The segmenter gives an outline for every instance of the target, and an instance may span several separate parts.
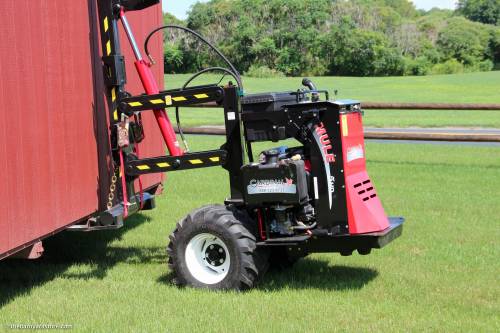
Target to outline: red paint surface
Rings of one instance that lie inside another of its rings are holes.
[[[2,0],[0,4],[0,41],[0,116],[3,122],[0,128],[0,207],[2,214],[0,221],[0,257],[95,213],[105,206],[109,183],[109,151],[107,141],[106,124],[99,118],[107,115],[101,69],[96,5],[93,0],[85,1],[47,0]],[[129,20],[141,46],[147,32],[162,23],[160,5],[140,12],[129,13]],[[160,134],[153,115],[149,114],[144,117],[147,138],[141,146],[142,157],[162,155],[163,151]],[[135,72],[132,53],[125,36],[122,36],[122,48],[127,59],[128,91],[133,94],[143,93],[141,82]],[[162,59],[161,36],[151,42],[155,58]],[[159,183],[161,175],[143,176],[144,188]],[[163,83],[161,66],[155,66],[154,73],[161,88]]]
[[[366,158],[362,120],[362,115],[358,113],[352,113],[341,117],[342,141],[347,200],[349,230],[351,234],[360,234],[381,231],[389,227],[389,222],[374,186],[370,179],[366,170]],[[362,150],[362,157],[353,159],[349,161],[348,156],[351,149]]]

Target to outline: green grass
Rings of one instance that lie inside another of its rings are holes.
[[[318,88],[329,90],[332,94],[335,89],[339,91],[338,98],[349,98],[372,102],[439,102],[462,103],[500,103],[500,72],[493,72],[415,77],[354,78],[350,77],[324,77],[312,78]],[[482,111],[389,110],[366,110],[365,126],[379,127],[489,127],[500,128],[500,112]],[[287,90],[295,90],[301,87],[301,78],[275,78],[267,79],[243,78],[246,93]],[[212,109],[208,110],[190,109],[183,109],[181,118],[186,127],[190,126],[223,124],[223,115],[221,110]],[[184,74],[165,77],[165,87],[170,88],[182,86],[189,76]],[[197,82],[201,84],[217,82],[220,77],[209,75],[205,78],[200,78]]]
[[[388,213],[407,217],[403,236],[382,250],[378,250],[367,256],[342,257],[335,254],[313,254],[285,273],[269,273],[258,288],[245,293],[215,292],[177,288],[170,284],[171,276],[166,266],[165,246],[176,221],[192,209],[208,203],[220,203],[229,194],[226,172],[219,168],[168,174],[165,194],[159,197],[157,210],[131,217],[122,230],[87,234],[63,233],[45,242],[46,256],[37,262],[0,261],[0,332],[5,324],[28,323],[73,324],[76,331],[87,332],[310,332],[372,332],[377,331],[408,332],[500,332],[499,236],[500,158],[498,148],[439,145],[417,145],[369,143],[367,147],[368,168]],[[190,137],[192,146],[197,149],[214,148],[222,143],[220,137]]]

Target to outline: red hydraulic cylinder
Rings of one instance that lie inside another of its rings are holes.
[[[183,155],[183,152],[179,145],[175,132],[168,116],[164,110],[154,110],[154,114],[159,126],[160,130],[168,148],[170,155],[175,156],[179,156]],[[155,94],[159,93],[159,89],[157,84],[150,69],[148,64],[143,60],[136,60],[135,65],[145,90],[148,95]]]
[[[135,39],[125,14],[125,10],[122,8],[120,12],[120,18],[128,38],[136,59],[135,66],[143,86],[148,95],[159,93],[159,88],[148,63],[142,59],[142,56]],[[183,150],[181,149],[172,125],[165,111],[161,109],[159,110],[153,110],[162,135],[171,156],[180,156],[184,154]]]

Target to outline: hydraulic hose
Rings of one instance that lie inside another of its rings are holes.
[[[196,37],[208,46],[228,65],[236,80],[240,89],[243,89],[242,81],[241,76],[233,64],[211,43],[201,35],[193,30],[186,27],[181,26],[177,25],[166,25],[156,29],[149,33],[145,41],[144,48],[146,54],[150,60],[154,63],[154,59],[152,57],[149,52],[148,46],[150,38],[157,32],[161,30],[168,29],[175,29],[182,30],[191,34]]]

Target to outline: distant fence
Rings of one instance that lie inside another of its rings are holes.
[[[399,103],[367,102],[362,104],[364,109],[385,109],[408,110],[456,110],[479,111],[500,111],[500,104],[490,104],[456,103]]]
[[[409,103],[375,102],[362,102],[363,109],[372,110],[446,110],[453,110],[476,111],[500,111],[500,104],[466,103]],[[222,106],[213,103],[206,103],[192,107],[201,108],[218,108]]]
[[[438,132],[426,131],[423,128],[421,131],[389,130],[377,129],[379,130],[365,129],[365,138],[369,139],[390,140],[407,140],[430,141],[478,142],[500,142],[500,130],[491,132],[492,133],[477,131],[464,131],[461,133],[443,130]],[[376,102],[365,102],[361,104],[365,110],[437,110],[488,111],[500,111],[500,104],[457,103],[398,103]],[[202,127],[185,129],[184,132],[188,134],[198,134],[221,135],[225,134],[224,128],[217,126],[206,126]],[[221,108],[221,106],[215,103],[206,103],[189,107],[198,108]]]
[[[438,141],[461,142],[500,142],[500,130],[488,133],[483,133],[469,132],[465,131],[461,133],[440,131],[425,131],[425,129],[414,131],[402,129],[396,131],[393,129],[373,129],[367,128],[364,133],[366,139],[389,140],[427,141]],[[225,135],[225,130],[224,126],[203,126],[199,127],[187,128],[183,129],[184,134],[212,135]]]

